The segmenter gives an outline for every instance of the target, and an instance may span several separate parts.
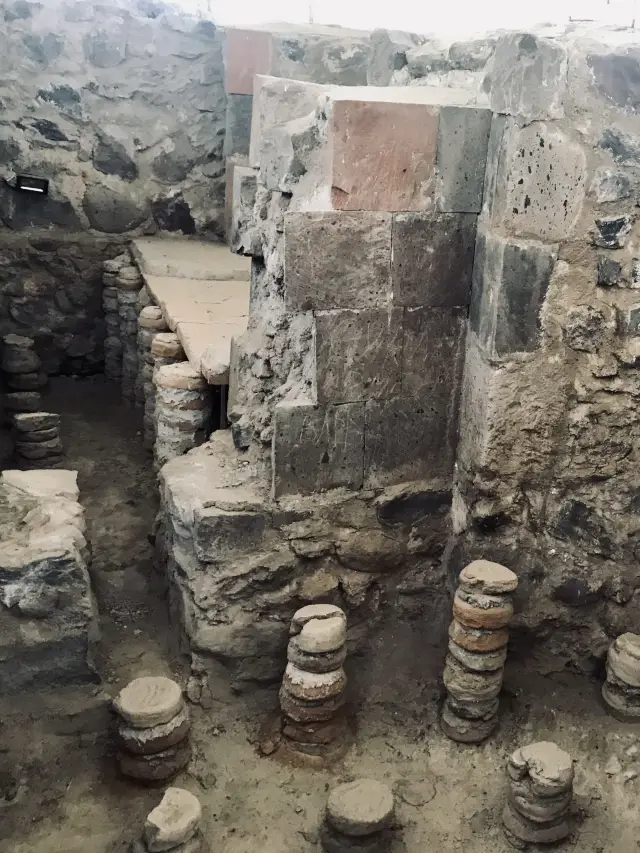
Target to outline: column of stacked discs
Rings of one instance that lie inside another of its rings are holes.
[[[156,389],[155,422],[156,434],[154,452],[156,465],[160,467],[171,459],[184,454],[203,442],[209,434],[212,408],[212,400],[209,386],[205,379],[186,362],[159,366],[154,371],[154,382]]]
[[[156,435],[156,418],[155,414],[156,402],[156,386],[153,378],[155,370],[166,365],[178,363],[185,361],[185,354],[177,335],[170,332],[160,332],[153,335],[149,355],[151,370],[151,381],[147,383],[145,374],[144,446],[149,450],[154,450]]]
[[[359,779],[352,782],[339,785],[332,790],[328,799],[324,821],[321,826],[319,835],[321,846],[326,853],[385,853],[389,848],[392,837],[391,831],[394,820],[394,799],[391,790],[385,785],[375,780],[367,779]]]
[[[138,373],[135,390],[136,405],[146,408],[146,402],[153,384],[154,361],[151,350],[153,339],[160,332],[166,332],[168,328],[161,309],[157,306],[148,305],[140,310],[138,321]]]
[[[602,688],[602,694],[607,710],[614,716],[624,721],[640,722],[640,634],[626,633],[617,638],[611,646],[608,653],[606,672],[606,680]]]

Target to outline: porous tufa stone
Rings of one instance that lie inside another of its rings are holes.
[[[640,635],[629,633],[625,633],[617,638],[609,649],[608,660],[608,665],[618,679],[631,687],[640,688]]]
[[[456,620],[468,627],[488,630],[506,627],[513,615],[513,604],[503,597],[483,595],[475,593],[467,593],[458,588],[454,597],[453,614]]]
[[[114,701],[114,707],[118,714],[134,728],[147,728],[168,723],[179,713],[184,704],[181,690],[177,682],[165,677],[147,676],[133,680],[120,692]]]
[[[508,629],[504,628],[496,630],[483,630],[466,626],[454,619],[449,627],[449,635],[450,639],[463,648],[471,652],[492,652],[504,647],[508,644],[509,634]]]
[[[159,332],[153,339],[151,346],[151,352],[154,357],[181,359],[185,359],[184,351],[178,337],[175,333],[167,332]]]
[[[321,674],[306,672],[289,662],[285,671],[283,685],[290,695],[296,698],[311,701],[329,699],[342,693],[346,686],[346,678],[344,670],[340,669]]]
[[[145,783],[155,783],[171,779],[187,766],[191,757],[191,749],[188,738],[180,743],[161,752],[148,755],[132,755],[121,750],[117,757],[121,774]]]
[[[323,653],[311,653],[303,651],[299,646],[298,637],[291,637],[288,645],[287,656],[289,661],[309,673],[324,673],[333,671],[341,668],[346,658],[347,653],[346,646],[343,645],[335,651]]]
[[[541,797],[552,796],[571,789],[574,776],[573,762],[570,755],[552,742],[542,741],[516,750],[509,759],[508,771],[511,778],[515,780],[520,780],[528,776],[531,780],[532,792]]]
[[[182,390],[195,391],[205,390],[207,387],[207,383],[203,376],[197,371],[187,362],[178,362],[180,363],[159,367],[154,374],[154,381],[157,386]]]
[[[461,588],[470,592],[477,592],[489,595],[498,595],[505,594],[515,591],[519,582],[515,573],[500,564],[485,560],[477,560],[464,567],[459,575],[458,582]]]
[[[130,753],[143,755],[158,753],[181,742],[188,736],[190,729],[190,723],[186,705],[167,723],[145,728],[136,728],[132,726],[119,725],[117,729],[117,739],[119,744]]]
[[[293,616],[290,629],[290,634],[295,635],[299,633],[305,624],[314,619],[329,619],[337,617],[344,619],[346,625],[346,616],[340,607],[330,604],[310,604],[296,611]]]
[[[394,814],[394,799],[391,790],[384,784],[372,779],[360,779],[355,781],[339,785],[331,791],[326,807],[326,820],[335,830],[348,836],[361,837],[387,829],[392,822]]]
[[[165,793],[161,802],[147,817],[144,829],[144,837],[149,853],[160,853],[174,848],[189,841],[197,832],[202,816],[202,809],[199,800],[191,793],[183,789],[170,787]]]
[[[61,420],[60,415],[46,412],[36,412],[34,413],[15,414],[13,418],[13,425],[18,432],[25,433],[55,428],[59,429]]]

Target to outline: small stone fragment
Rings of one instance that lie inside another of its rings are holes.
[[[144,829],[144,837],[149,853],[160,853],[164,851],[171,850],[191,839],[197,831],[202,817],[202,810],[199,800],[191,793],[183,789],[170,787],[165,793],[161,802],[147,817]]]
[[[596,220],[597,233],[595,237],[594,242],[597,247],[612,249],[623,248],[631,231],[632,225],[632,219],[628,216],[623,216],[609,217]]]
[[[598,286],[609,287],[616,285],[621,281],[622,275],[622,264],[601,254],[597,261],[597,282]]]

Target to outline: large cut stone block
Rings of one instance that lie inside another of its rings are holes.
[[[229,244],[232,251],[252,255],[257,249],[257,236],[254,232],[253,225],[253,212],[256,198],[257,186],[257,173],[255,169],[244,166],[236,165],[233,172],[231,208],[232,206],[229,236]]]
[[[462,308],[453,310],[422,308],[405,309],[403,323],[404,329],[402,371],[402,395],[412,396],[421,401],[428,400],[433,392],[448,392],[455,402],[460,385],[464,359],[464,345],[466,329],[466,313]]]
[[[234,173],[236,166],[241,166],[246,165],[246,158],[237,155],[235,156],[227,157],[225,163],[225,234],[228,241],[231,228],[233,200],[233,187]]]
[[[225,86],[228,94],[243,95],[253,95],[253,79],[256,74],[269,74],[271,62],[271,34],[266,31],[248,30],[229,28],[226,32],[225,75]]]
[[[263,512],[241,511],[227,511],[218,507],[213,506],[195,509],[193,533],[195,550],[199,560],[212,563],[220,563],[259,548],[268,524],[268,518]]]
[[[564,47],[557,42],[527,33],[511,33],[499,39],[493,56],[487,68],[485,87],[489,92],[490,107],[494,112],[514,116],[528,123],[536,120],[559,119],[565,115],[563,103],[567,87],[567,55]]]
[[[384,309],[321,311],[315,315],[316,330],[315,341],[317,384],[318,402],[342,403],[391,397],[400,393],[402,350],[402,309]]]
[[[539,346],[540,314],[557,256],[555,250],[538,243],[509,240],[494,234],[482,232],[478,236],[474,268],[470,317],[471,328],[476,332],[480,343],[490,355],[500,357],[534,350]]]
[[[224,146],[224,156],[240,155],[248,158],[250,142],[252,105],[252,95],[229,94],[227,99]]]
[[[287,307],[293,310],[348,308],[354,309],[386,306],[390,300],[391,236],[391,214],[363,212],[300,213],[293,212],[285,215],[285,299]]]
[[[329,90],[329,86],[295,80],[278,78],[265,75],[257,75],[254,81],[250,150],[249,159],[250,165],[256,168],[260,166],[260,152],[264,135],[273,129],[294,119],[300,118],[314,111],[320,95]]]
[[[371,54],[367,74],[367,85],[372,86],[389,86],[394,72],[402,70],[407,64],[407,51],[421,44],[421,37],[409,32],[393,31],[378,28],[371,33]]]
[[[408,306],[450,307],[467,305],[469,301],[475,242],[477,217],[471,214],[404,213],[394,215],[392,233],[392,287],[394,304]]]
[[[408,397],[400,397],[388,400],[368,401],[365,405],[365,431],[364,484],[365,488],[381,487],[414,479],[452,476],[454,461],[456,424],[449,389],[432,391],[424,400]]]
[[[353,100],[334,100],[329,123],[329,136],[333,154],[331,195],[334,208],[346,210],[417,211],[428,209],[432,203],[435,189],[435,167],[438,131],[438,109],[424,104]]]
[[[561,131],[543,123],[520,128],[512,118],[506,120],[496,117],[493,122],[489,149],[486,179],[485,200],[491,223],[504,229],[515,236],[537,239],[547,242],[559,242],[571,234],[583,210],[587,172],[585,151]]]
[[[492,115],[491,110],[449,106],[440,109],[437,161],[438,178],[437,191],[438,208],[443,211],[479,213],[482,207],[484,179],[486,167],[487,151]]]
[[[364,403],[351,403],[335,406],[320,406],[308,404],[282,403],[275,407],[275,420],[273,444],[273,495],[277,497],[288,494],[306,494],[342,486],[353,489],[361,489],[363,476],[364,434]]]
[[[368,33],[336,28],[334,35],[326,28],[311,28],[298,25],[293,28],[279,24],[274,29],[272,41],[272,53],[271,72],[274,76],[328,84],[346,86],[364,86],[367,82],[366,78],[370,49]]]

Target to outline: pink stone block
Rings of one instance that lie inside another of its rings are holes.
[[[253,94],[253,79],[256,74],[268,74],[271,66],[271,49],[272,37],[270,32],[257,30],[247,30],[228,28],[226,34],[225,83],[227,94]]]
[[[434,194],[438,125],[438,108],[423,104],[335,100],[329,129],[332,151],[332,202],[335,209],[383,211],[422,211],[431,208]]]

